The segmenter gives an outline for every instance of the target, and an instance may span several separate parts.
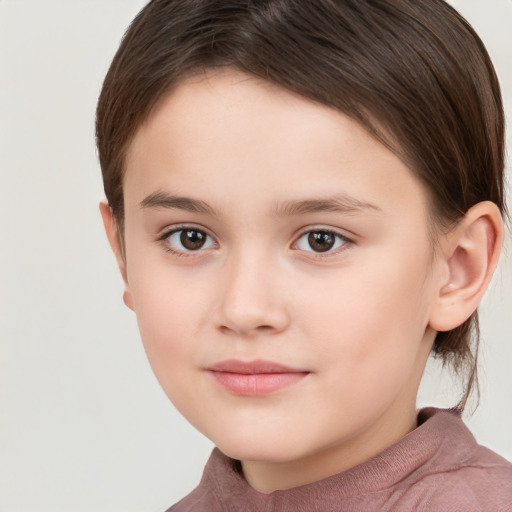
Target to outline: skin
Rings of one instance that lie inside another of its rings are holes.
[[[136,312],[141,334],[150,363],[165,392],[184,416],[229,456],[241,460],[245,478],[257,491],[268,492],[312,482],[359,464],[400,439],[416,427],[416,393],[437,330],[465,320],[477,304],[498,256],[481,249],[478,267],[470,249],[461,245],[471,225],[485,247],[497,245],[496,213],[489,207],[474,212],[460,228],[440,240],[436,254],[429,237],[429,206],[425,190],[404,163],[345,115],[233,70],[223,70],[184,82],[161,101],[129,146],[124,183],[125,229],[123,242],[116,238],[115,222],[107,205],[101,206],[105,224],[125,281],[125,303]],[[307,372],[297,383],[263,396],[241,396],[220,386],[206,368],[227,359],[272,361]],[[207,239],[200,249],[188,251],[171,231],[185,227],[201,231]],[[317,253],[308,241],[308,232],[335,232],[333,249]],[[472,285],[462,308],[460,290],[466,290]]]

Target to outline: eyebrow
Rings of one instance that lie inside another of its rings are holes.
[[[311,213],[322,212],[347,213],[345,214],[361,213],[368,210],[378,212],[382,212],[381,208],[371,203],[361,201],[350,196],[344,195],[332,197],[315,199],[311,199],[287,201],[275,208],[274,213],[277,216],[291,216]]]
[[[351,214],[364,212],[368,210],[378,212],[382,212],[381,208],[370,203],[364,202],[347,195],[333,197],[286,201],[276,206],[273,210],[273,216],[282,217],[322,212],[329,212]],[[187,211],[193,213],[216,215],[215,210],[207,203],[201,200],[187,197],[168,194],[164,192],[156,192],[149,195],[141,201],[139,205],[141,209],[175,209]]]
[[[203,201],[186,197],[172,195],[162,192],[156,192],[149,195],[141,201],[139,205],[141,209],[178,209],[187,211],[193,213],[212,214],[216,213],[208,204]]]

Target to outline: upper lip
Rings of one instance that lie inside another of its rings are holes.
[[[253,374],[289,373],[308,373],[307,371],[300,369],[289,367],[275,362],[258,359],[257,360],[245,361],[231,359],[227,360],[221,361],[207,368],[207,370],[217,372],[225,372],[248,375]]]

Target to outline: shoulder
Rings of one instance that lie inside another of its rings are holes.
[[[478,444],[457,413],[446,411],[436,411],[432,413],[438,417],[439,436],[442,440],[433,456],[415,473],[410,489],[418,498],[415,510],[434,510],[438,512],[512,512],[512,464],[496,453]]]
[[[482,453],[471,460],[451,467],[440,467],[426,475],[415,483],[416,493],[419,488],[423,488],[423,506],[419,510],[430,510],[450,512],[512,512],[512,466],[498,455],[491,452],[489,453]],[[488,450],[481,447],[483,452]]]

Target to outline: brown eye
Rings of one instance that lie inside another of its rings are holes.
[[[184,248],[191,250],[196,250],[201,248],[205,244],[207,235],[199,230],[181,230],[180,240]]]
[[[311,248],[316,252],[325,252],[331,249],[334,245],[336,240],[334,234],[324,231],[319,231],[315,232],[310,232],[308,236],[308,242]]]
[[[301,236],[296,243],[296,247],[301,250],[309,252],[323,253],[337,249],[349,242],[347,238],[340,234],[329,230],[314,230],[306,233]]]
[[[176,252],[186,252],[197,251],[214,247],[215,243],[208,234],[201,230],[193,228],[183,228],[175,231],[165,237],[168,245]]]

